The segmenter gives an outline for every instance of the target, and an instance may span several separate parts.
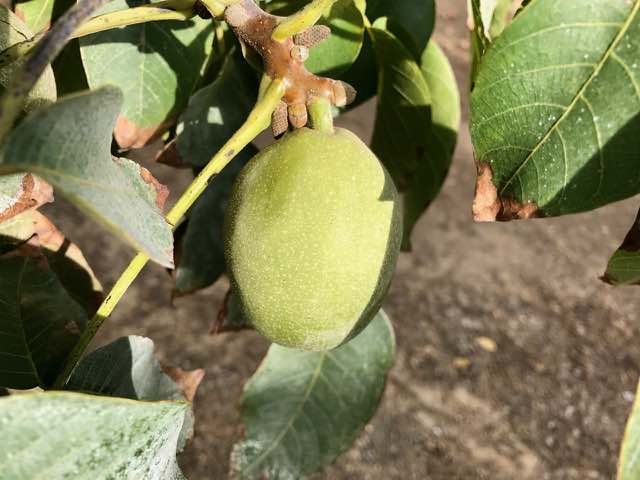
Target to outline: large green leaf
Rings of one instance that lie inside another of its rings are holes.
[[[629,233],[620,247],[614,254],[609,261],[606,272],[603,278],[606,282],[616,285],[625,285],[640,284],[640,212],[637,218]]]
[[[70,0],[27,0],[25,1],[17,1],[14,8],[16,15],[22,19],[31,31],[38,32],[49,28],[54,20],[55,20],[63,13],[75,3]]]
[[[5,49],[19,42],[30,39],[33,35],[24,22],[2,4],[0,4],[0,52]],[[52,69],[48,67],[34,87],[29,93],[26,100],[25,110],[27,111],[50,103],[56,100],[56,85]],[[0,93],[2,93],[8,84],[13,74],[24,64],[25,57],[12,63],[4,67],[0,68]]]
[[[92,352],[81,360],[65,386],[66,390],[146,401],[181,400],[193,401],[197,389],[204,375],[204,371],[200,369],[188,372],[177,368],[163,367],[155,357],[155,350],[153,341],[147,338],[135,336],[121,338]],[[194,419],[190,410],[183,426],[178,448],[182,449],[193,433]]]
[[[195,18],[189,21],[151,22],[107,31],[84,37],[80,41],[82,57],[89,85],[93,89],[106,84],[118,85],[124,93],[124,105],[115,130],[116,140],[122,148],[140,147],[164,131],[184,109],[200,77],[211,49],[212,21]],[[143,0],[115,0],[99,11],[99,14],[149,3]]]
[[[309,58],[304,65],[313,73],[324,76],[335,77],[349,68],[355,61],[359,54],[362,47],[364,34],[364,20],[361,12],[352,0],[338,0],[321,19],[318,23],[329,26],[333,32],[328,39],[311,49]]]
[[[78,246],[73,243],[60,232],[44,215],[37,211],[31,210],[14,217],[0,224],[0,255],[16,249],[27,242],[29,246],[40,250],[46,259],[51,269],[72,298],[85,309],[87,316],[92,316],[99,306],[102,300],[102,287]]]
[[[0,223],[5,221],[26,210],[32,209],[53,201],[53,191],[50,185],[38,177],[27,173],[18,173],[0,176]]]
[[[153,341],[145,337],[129,336],[117,340],[92,352],[82,359],[65,386],[65,390],[84,392],[136,400],[154,401],[167,400],[192,400],[193,396],[187,397],[184,391],[163,369],[155,356],[155,349]],[[195,370],[195,375],[201,379],[203,370]]]
[[[46,258],[37,251],[13,252],[0,257],[0,303],[2,310],[0,317],[0,385],[8,388],[25,389],[49,386],[54,380],[68,353],[76,343],[81,329],[86,324],[86,313],[80,305],[71,298],[47,263]]]
[[[393,361],[395,347],[392,326],[382,311],[363,332],[349,343],[329,352],[302,352],[273,345],[260,367],[245,387],[242,403],[242,416],[245,428],[245,439],[235,446],[232,455],[232,471],[238,478],[249,479],[269,478],[282,480],[302,478],[329,463],[349,447],[375,412],[383,391],[387,373]]]
[[[176,141],[177,152],[182,161],[195,167],[204,167],[246,120],[257,98],[258,92],[258,82],[254,73],[239,54],[231,54],[226,61],[220,74],[214,82],[196,93],[191,99],[187,109],[181,116],[177,129],[178,135]]]
[[[427,48],[423,55],[424,64],[421,68],[410,53],[394,35],[386,29],[385,19],[379,19],[371,29],[379,67],[378,96],[378,106],[372,142],[372,148],[390,172],[400,192],[404,194],[404,249],[409,248],[411,231],[417,221],[439,192],[450,167],[459,120],[459,98],[453,73],[440,49],[435,45]],[[437,89],[438,96],[432,95],[430,85]]]
[[[637,480],[640,476],[640,387],[637,392],[632,411],[627,423],[621,449],[618,465],[617,480]]]
[[[163,218],[161,209],[167,194],[166,188],[158,183],[149,172],[132,161],[112,157],[110,151],[112,129],[122,101],[122,94],[115,87],[106,87],[99,90],[65,98],[57,103],[29,115],[9,137],[0,150],[0,173],[21,170],[32,171],[43,178],[80,207],[139,250],[144,252],[160,264],[171,267],[173,263],[171,228]]]
[[[144,402],[60,392],[14,395],[0,398],[0,435],[2,442],[0,453],[0,477],[4,479],[34,480],[38,478],[56,479],[71,478],[75,480],[123,479],[168,480],[184,479],[175,459],[176,447],[188,404],[183,402]]]
[[[425,48],[432,34],[435,23],[435,0],[367,0],[366,16],[372,21],[382,17],[387,17],[396,21],[407,31],[413,42],[413,45],[405,45],[409,51],[421,52]]]
[[[486,221],[561,215],[589,210],[635,195],[640,189],[640,0],[593,0],[587,3],[580,0],[533,0],[491,46],[482,60],[471,99],[471,129],[479,170],[479,176],[474,211],[475,219]]]

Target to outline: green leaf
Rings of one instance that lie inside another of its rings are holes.
[[[380,71],[378,85],[378,106],[372,142],[372,149],[390,172],[399,190],[404,196],[404,249],[410,248],[410,235],[414,225],[439,192],[450,167],[459,119],[459,98],[452,71],[445,57],[437,46],[431,46],[424,52],[422,69],[415,61],[410,53],[386,27],[385,19],[379,19],[371,30]],[[430,85],[437,89],[438,97],[431,93]]]
[[[112,157],[110,153],[112,129],[122,101],[122,94],[115,87],[105,87],[99,90],[67,97],[57,103],[31,114],[14,130],[0,150],[0,173],[21,170],[31,171],[39,175],[81,208],[129,243],[137,250],[145,252],[151,258],[164,266],[171,267],[173,263],[171,227],[164,220],[161,209],[168,190],[154,179],[149,172],[130,160]]]
[[[640,143],[640,0],[593,0],[586,7],[581,0],[534,0],[494,42],[481,63],[471,101],[471,131],[480,172],[473,212],[476,219],[487,221],[562,215],[590,210],[637,194],[640,190],[640,164],[638,160]]]
[[[33,34],[23,22],[14,13],[7,9],[4,5],[0,4],[0,52],[9,47],[15,44],[32,38]],[[48,104],[56,100],[56,85],[52,69],[48,67],[34,87],[29,93],[26,100],[25,111],[30,111],[34,109]],[[4,67],[0,68],[0,94],[4,91],[13,75],[24,63],[25,57]]]
[[[196,18],[189,21],[152,22],[110,30],[81,38],[81,53],[89,85],[93,89],[106,84],[118,85],[124,93],[124,104],[114,134],[119,145],[124,149],[141,147],[164,132],[177,118],[184,109],[204,69],[207,57],[211,50],[212,34],[212,21]],[[150,3],[142,0],[115,0],[99,11],[100,14]]]
[[[67,355],[77,341],[80,331],[86,323],[86,313],[79,304],[71,298],[47,263],[46,258],[37,251],[28,250],[0,256],[0,303],[2,310],[0,317],[0,385],[10,388],[25,389],[50,386]]]
[[[335,77],[350,68],[358,57],[363,44],[364,30],[364,21],[362,13],[352,0],[338,0],[318,23],[329,26],[333,32],[329,38],[311,49],[309,58],[304,65],[313,73],[323,76]]]
[[[372,22],[381,17],[387,17],[397,22],[406,30],[413,41],[413,45],[404,45],[410,51],[422,52],[426,47],[434,28],[436,15],[435,12],[435,0],[368,0],[367,3],[366,15]]]
[[[38,32],[48,29],[55,20],[75,3],[70,0],[27,0],[16,2],[14,9],[17,16],[21,18],[32,32]]]
[[[105,479],[130,479],[171,480],[184,479],[175,458],[176,447],[188,404],[180,402],[144,402],[60,392],[13,395],[0,398],[0,435],[3,439],[3,447],[0,451],[0,470],[4,478],[30,480],[38,478],[86,480]]]
[[[18,173],[14,174],[0,176],[0,224],[26,210],[37,208],[42,205],[53,201],[53,190],[45,181],[36,176],[26,173]]]
[[[638,461],[640,457],[640,387],[636,394],[635,400],[632,411],[627,423],[621,449],[618,465],[617,480],[637,480],[640,476],[640,462]]]
[[[605,282],[615,285],[640,285],[640,211],[635,222],[620,248],[614,254],[609,261],[606,273],[603,278]]]
[[[384,388],[386,376],[392,364],[395,350],[392,326],[385,314],[381,311],[368,327],[352,341],[330,352],[302,352],[273,345],[258,370],[246,385],[242,402],[242,416],[245,429],[245,439],[233,447],[231,471],[239,478],[248,479],[272,478],[284,480],[301,478],[332,462],[335,458],[347,449],[362,431],[376,409]]]
[[[65,390],[83,392],[109,396],[148,401],[173,400],[193,400],[185,398],[185,393],[173,379],[165,373],[155,356],[155,349],[153,341],[148,338],[137,336],[127,336],[117,340],[92,352],[83,358],[76,368],[65,386]],[[202,370],[197,371],[201,378]]]
[[[27,242],[31,246],[39,250],[44,255],[49,266],[72,298],[85,309],[87,316],[93,316],[103,299],[101,285],[79,248],[67,238],[40,212],[31,210],[23,213],[0,224],[0,254],[14,250]]]
[[[183,161],[196,167],[204,167],[246,120],[257,99],[258,91],[258,83],[255,74],[239,54],[231,54],[226,61],[220,74],[214,82],[196,93],[190,101],[187,110],[181,115],[177,130],[178,136],[176,141],[177,151]]]
[[[81,360],[65,386],[65,390],[147,401],[180,400],[193,401],[197,389],[204,375],[204,371],[200,369],[188,372],[175,368],[163,367],[155,357],[155,349],[153,341],[144,337],[130,336],[121,338],[92,352]],[[190,410],[184,422],[178,446],[180,450],[193,435],[194,423],[193,415]]]

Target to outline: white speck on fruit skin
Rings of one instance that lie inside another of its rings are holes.
[[[259,331],[276,343],[305,350],[324,350],[338,346],[350,335],[359,321],[366,324],[377,311],[390,281],[400,246],[402,232],[398,196],[390,177],[368,147],[349,131],[338,129],[332,134],[301,128],[260,153],[245,167],[232,194],[225,233],[227,263],[246,314]]]

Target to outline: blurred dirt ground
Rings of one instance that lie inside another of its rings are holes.
[[[621,241],[636,215],[637,198],[590,214],[557,219],[506,224],[473,224],[470,213],[475,175],[466,117],[453,167],[442,193],[415,231],[413,254],[403,256],[385,306],[397,330],[398,354],[382,404],[356,446],[313,479],[417,479],[522,479],[606,479],[613,478],[618,446],[638,378],[640,359],[639,329],[640,289],[608,287],[599,281],[607,259]],[[166,363],[187,368],[205,368],[207,372],[196,399],[197,435],[191,447],[179,459],[189,479],[224,479],[227,475],[230,449],[241,433],[238,404],[243,385],[267,350],[268,342],[252,332],[211,337],[207,333],[227,287],[223,282],[199,294],[170,303],[171,280],[165,271],[156,266],[148,267],[98,336],[99,344],[130,333],[152,337]],[[59,205],[53,209],[57,223],[79,243],[106,286],[111,284],[132,253],[69,206]],[[464,0],[440,0],[436,37],[454,64],[462,92],[467,92],[468,48]],[[339,122],[369,139],[374,105],[366,105]],[[188,182],[187,173],[154,167],[154,171],[177,192]]]

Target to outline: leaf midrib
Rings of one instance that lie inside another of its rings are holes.
[[[595,67],[594,70],[584,83],[564,112],[550,128],[543,138],[538,142],[516,170],[509,178],[500,190],[501,196],[505,191],[538,151],[549,139],[559,126],[567,117],[592,83],[599,74],[605,64],[611,57],[620,42],[625,35],[640,9],[640,0],[636,0],[635,4],[630,11],[628,17],[622,25],[620,30],[609,46],[604,52],[602,57]]]
[[[298,407],[291,417],[289,421],[282,430],[275,438],[272,442],[271,446],[268,448],[246,467],[243,471],[250,471],[256,466],[281,444],[282,439],[284,438],[300,415],[312,392],[320,376],[321,371],[325,361],[327,353],[323,352],[320,357],[318,364],[309,382],[309,384]]]

